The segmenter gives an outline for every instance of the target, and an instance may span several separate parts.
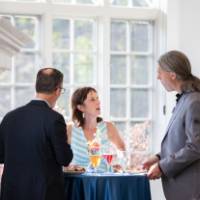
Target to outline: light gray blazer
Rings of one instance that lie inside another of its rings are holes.
[[[200,200],[200,92],[187,92],[182,95],[175,108],[172,116],[166,131],[166,133],[161,144],[160,160],[159,164],[164,174],[162,177],[162,181],[164,193],[167,200]]]

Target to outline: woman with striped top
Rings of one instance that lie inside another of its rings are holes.
[[[88,141],[91,141],[97,137],[96,133],[98,129],[98,137],[101,143],[101,147],[108,147],[113,144],[120,150],[125,150],[125,145],[118,132],[115,126],[111,122],[107,122],[103,120],[103,119],[99,117],[100,113],[100,101],[97,92],[94,88],[90,87],[83,87],[79,88],[73,93],[71,101],[72,113],[72,123],[67,124],[68,143],[70,144],[73,151],[73,159],[72,164],[79,165],[85,167],[89,166],[88,145]],[[102,161],[98,169],[105,171],[106,167],[106,163]]]

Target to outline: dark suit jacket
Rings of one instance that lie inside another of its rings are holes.
[[[72,158],[72,152],[70,147],[67,143],[66,126],[64,119],[61,115],[49,107],[45,101],[33,100],[28,104],[9,113],[4,118],[0,126],[0,163],[4,163],[4,169],[1,186],[1,195],[0,200],[64,200],[64,194],[63,177],[62,170],[62,165],[68,165]]]

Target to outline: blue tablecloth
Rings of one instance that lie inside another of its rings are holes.
[[[65,199],[68,200],[151,200],[150,187],[148,178],[144,175],[127,175],[129,174],[123,175],[90,175],[86,174],[78,175],[71,175],[65,173]]]

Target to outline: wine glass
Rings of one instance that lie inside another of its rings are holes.
[[[123,172],[125,172],[127,167],[128,162],[128,158],[127,151],[119,150],[117,150],[117,158],[119,162],[120,166],[121,165]]]
[[[113,172],[112,166],[112,162],[114,158],[116,153],[115,154],[115,150],[113,146],[111,145],[112,146],[107,146],[103,148],[102,149],[102,156],[105,160],[107,165],[107,169],[106,171],[110,173],[111,172]]]
[[[113,159],[113,155],[108,153],[106,153],[101,156],[106,160],[107,166],[107,172],[112,172],[112,169],[111,164]]]

